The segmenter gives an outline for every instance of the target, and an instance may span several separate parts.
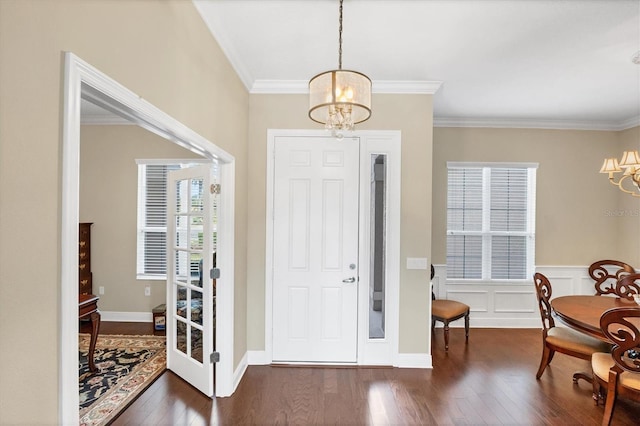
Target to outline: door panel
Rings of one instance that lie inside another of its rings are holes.
[[[273,344],[273,360],[285,362],[355,362],[357,358],[358,233],[359,173],[359,144],[356,138],[338,141],[334,138],[302,137],[278,137],[275,142],[274,209]]]
[[[168,228],[167,249],[167,367],[209,397],[214,395],[213,366],[209,358],[213,350],[214,322],[214,287],[208,273],[213,267],[213,258],[215,239],[213,223],[214,217],[214,203],[210,188],[212,188],[212,167],[208,165],[178,170],[169,173],[167,213]]]

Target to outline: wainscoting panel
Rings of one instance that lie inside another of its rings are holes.
[[[489,312],[489,291],[478,289],[460,289],[453,289],[451,290],[447,289],[445,299],[456,300],[469,305],[472,312]]]
[[[437,298],[457,300],[469,305],[471,309],[470,320],[471,327],[504,328],[541,328],[540,318],[532,276],[530,281],[509,283],[471,283],[446,279],[446,265],[434,265],[435,276],[432,282],[434,294]],[[579,294],[589,295],[594,293],[594,283],[588,275],[588,266],[553,266],[537,265],[536,272],[542,273],[550,280],[553,289],[552,298],[566,295]],[[464,327],[464,320],[459,320],[451,323],[451,327]]]
[[[536,312],[537,307],[535,291],[503,291],[495,290],[494,295],[495,305],[494,312],[499,313],[523,313],[527,314]]]

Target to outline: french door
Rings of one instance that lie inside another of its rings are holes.
[[[212,360],[214,349],[215,305],[215,269],[216,231],[215,227],[217,199],[215,177],[213,171],[215,166],[204,165],[170,172],[168,176],[167,232],[167,367],[209,397],[214,396],[214,370]]]
[[[273,254],[273,362],[357,362],[358,274],[359,166],[359,142],[357,138],[348,138],[339,141],[330,137],[277,137],[275,143]]]

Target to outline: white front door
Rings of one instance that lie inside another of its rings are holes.
[[[359,181],[359,142],[357,138],[346,138],[340,141],[329,137],[277,137],[275,141],[273,251],[273,362],[357,362],[358,253]]]
[[[167,328],[167,367],[210,398],[214,393],[214,370],[210,357],[213,352],[214,320],[214,283],[209,274],[213,268],[215,236],[213,223],[214,213],[212,167],[207,165],[178,170],[169,173],[168,179],[167,218],[167,308],[166,316]]]

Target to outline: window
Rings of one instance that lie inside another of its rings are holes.
[[[179,169],[184,166],[178,163],[164,164],[150,161],[138,160],[138,209],[137,242],[137,279],[166,279],[166,247],[167,225],[166,213],[167,199],[167,175],[169,171]]]
[[[535,249],[535,188],[537,164],[504,164],[448,163],[447,230],[447,279],[496,280],[526,280],[533,274]]]

